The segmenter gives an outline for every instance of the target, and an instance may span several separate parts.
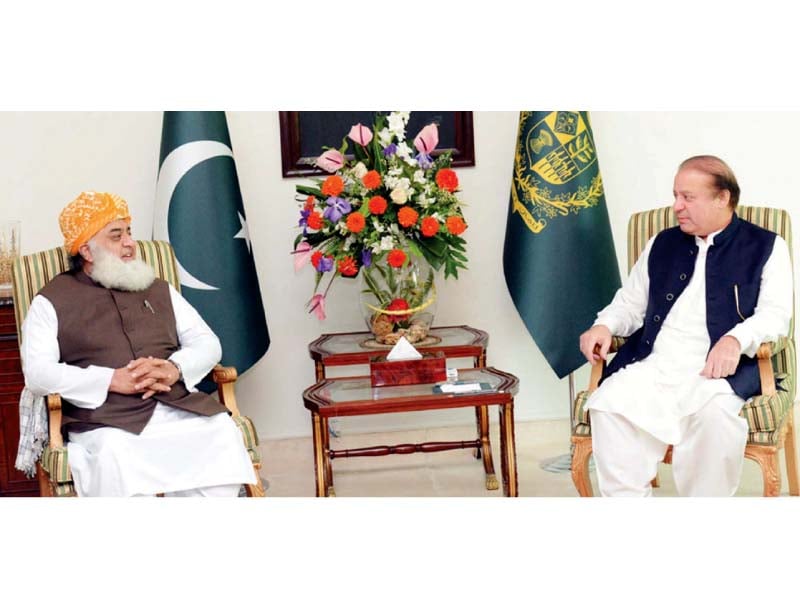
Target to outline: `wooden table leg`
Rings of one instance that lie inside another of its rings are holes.
[[[479,415],[478,423],[484,467],[486,478],[486,490],[495,490],[499,489],[499,484],[494,470],[490,439],[489,434],[489,409],[487,405],[476,407]]]
[[[333,485],[333,480],[332,461],[329,454],[330,446],[330,427],[328,419],[324,419],[322,424],[323,440],[323,458],[325,466],[325,483],[328,496],[335,496]]]
[[[326,475],[326,468],[324,456],[325,447],[325,443],[323,431],[327,426],[327,419],[321,418],[319,414],[314,412],[312,415],[313,441],[314,457],[316,497],[327,496]]]
[[[481,407],[477,406],[475,407],[476,423],[476,427],[478,438],[479,440],[481,436]],[[482,455],[482,450],[480,447],[473,450],[473,455],[475,459],[481,459]]]
[[[513,400],[506,404],[501,404],[499,408],[500,415],[501,445],[501,469],[502,473],[504,494],[510,497],[518,497],[518,486],[515,441],[514,418]]]

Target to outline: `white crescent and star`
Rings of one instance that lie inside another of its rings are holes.
[[[174,149],[165,159],[160,169],[157,183],[154,219],[153,238],[170,242],[169,236],[168,217],[170,204],[175,189],[183,177],[193,168],[204,161],[220,156],[226,156],[233,157],[231,148],[220,142],[205,140],[186,143]],[[219,289],[196,278],[184,268],[176,257],[176,261],[181,285],[200,290],[215,290]],[[250,253],[251,245],[247,224],[242,214],[237,212],[242,229],[233,237],[244,239]]]

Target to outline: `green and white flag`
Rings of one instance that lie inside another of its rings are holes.
[[[222,364],[235,367],[242,374],[265,354],[270,342],[242,199],[224,111],[169,111],[164,113],[153,229],[153,239],[170,241],[175,251],[183,296],[192,304],[220,339],[223,351]]]
[[[582,111],[521,111],[503,259],[506,282],[515,305],[532,337],[557,375],[562,378],[579,367],[586,361],[579,349],[579,335],[592,325],[598,311],[607,305],[620,285],[620,278],[593,136],[587,112]]]

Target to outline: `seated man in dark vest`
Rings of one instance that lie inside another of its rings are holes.
[[[63,399],[63,433],[68,443],[69,462],[78,496],[180,495],[236,496],[242,483],[255,483],[255,475],[240,433],[221,403],[193,388],[222,357],[219,340],[193,308],[168,283],[155,277],[153,269],[136,256],[136,243],[131,237],[129,208],[123,198],[107,193],[85,192],[63,209],[59,220],[73,268],[50,281],[33,300],[23,326],[22,362],[26,385],[34,394],[60,393]]]
[[[673,445],[673,474],[678,494],[693,496],[729,496],[737,491],[749,427],[739,415],[744,402],[761,391],[755,354],[760,344],[787,334],[793,309],[792,271],[787,244],[782,238],[735,216],[740,192],[735,176],[727,164],[715,156],[695,156],[681,163],[674,181],[674,206],[678,226],[663,231],[648,242],[625,284],[580,339],[581,351],[593,365],[598,358],[605,359],[613,335],[630,337],[609,364],[600,385],[588,402],[599,491],[606,496],[651,496],[651,482],[669,444]]]

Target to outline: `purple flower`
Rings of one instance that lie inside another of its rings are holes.
[[[361,262],[364,267],[370,267],[372,260],[372,254],[371,250],[367,249],[363,249],[361,253]]]
[[[328,206],[323,212],[323,216],[332,222],[337,222],[345,215],[351,212],[351,207],[349,202],[342,198],[335,196],[331,196],[325,201]]]
[[[321,273],[331,271],[334,265],[334,261],[333,257],[322,256],[319,261],[317,265],[317,271]]]
[[[303,226],[303,235],[307,234],[307,219],[311,212],[310,210],[301,210],[300,213],[301,217],[298,222],[298,226]]]
[[[423,152],[419,152],[415,157],[419,165],[423,169],[429,169],[433,164],[432,156]]]
[[[387,157],[395,154],[397,150],[397,145],[393,143],[392,143],[387,146],[387,147],[383,149],[383,154]]]

